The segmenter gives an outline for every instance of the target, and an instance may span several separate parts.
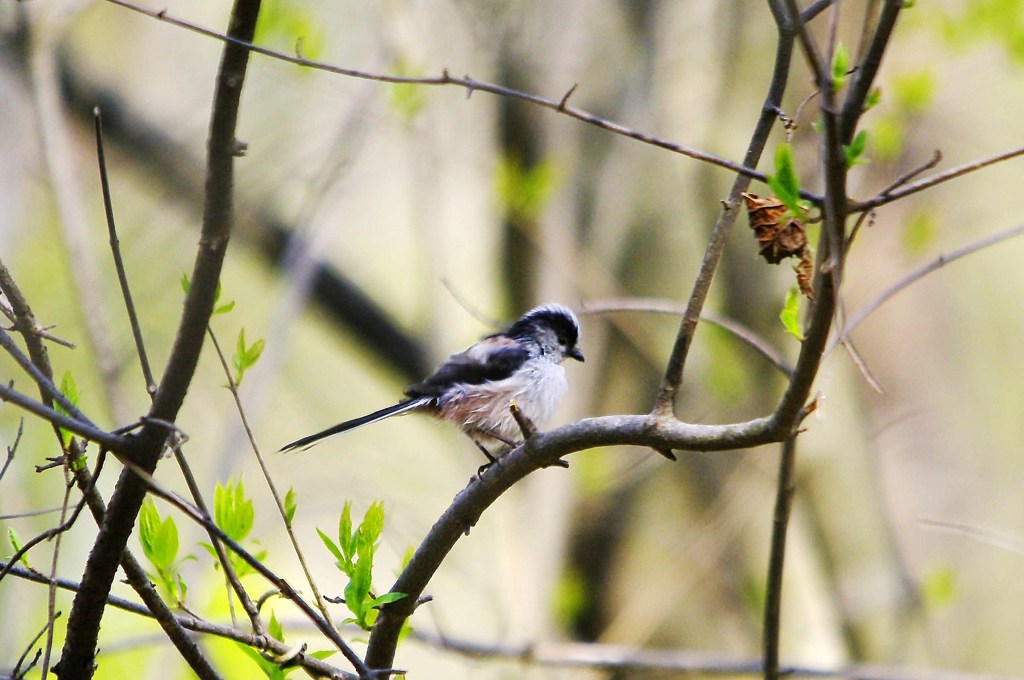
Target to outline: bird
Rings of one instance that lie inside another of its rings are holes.
[[[568,307],[555,303],[546,303],[531,309],[502,331],[487,336],[463,351],[451,355],[429,376],[405,390],[405,398],[397,403],[360,417],[345,421],[285,445],[280,451],[304,450],[326,438],[395,416],[419,412],[453,423],[469,436],[491,463],[517,443],[517,436],[524,432],[512,411],[516,407],[527,423],[541,427],[553,414],[568,389],[568,383],[562,363],[567,357],[583,363],[585,357],[579,347],[581,333],[577,317]]]

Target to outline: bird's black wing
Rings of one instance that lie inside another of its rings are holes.
[[[406,395],[412,398],[424,396],[440,397],[452,386],[458,384],[474,385],[503,380],[511,376],[530,356],[529,352],[519,344],[506,338],[493,337],[484,340],[464,352],[453,355],[430,376],[421,382],[406,389]]]

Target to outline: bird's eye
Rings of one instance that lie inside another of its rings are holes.
[[[567,338],[563,335],[558,335],[556,338],[559,344],[564,346],[568,346]]]

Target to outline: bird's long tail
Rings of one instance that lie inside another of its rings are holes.
[[[325,438],[379,421],[389,417],[406,413],[426,406],[434,399],[430,397],[414,398],[379,410],[361,417],[343,422],[317,433],[309,435],[286,445],[279,450],[283,452],[308,448]]]

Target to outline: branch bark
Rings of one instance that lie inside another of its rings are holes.
[[[202,230],[189,291],[173,349],[149,414],[153,419],[174,423],[196,368],[210,316],[232,225],[234,161],[237,151],[236,130],[241,90],[245,79],[249,51],[227,42],[223,52],[212,109],[208,148],[205,203]],[[58,669],[63,677],[88,678],[93,675],[99,627],[110,587],[147,490],[147,484],[126,469],[120,476],[84,571],[81,589],[75,597],[68,623],[67,635]],[[166,438],[166,429],[154,423],[146,423],[138,435],[130,439],[131,459],[147,472],[154,471]],[[240,40],[252,41],[261,0],[236,0],[230,16],[228,34]]]

